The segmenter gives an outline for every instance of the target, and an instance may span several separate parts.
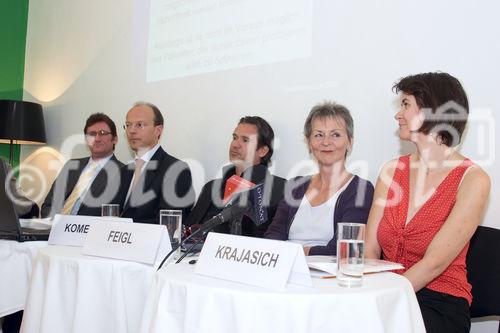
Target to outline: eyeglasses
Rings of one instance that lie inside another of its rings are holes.
[[[88,137],[95,138],[96,136],[103,137],[108,135],[112,133],[111,132],[104,130],[101,130],[97,131],[91,131],[86,133],[85,135]]]
[[[130,130],[133,128],[140,130],[144,129],[145,127],[152,126],[157,126],[154,124],[147,124],[143,122],[139,122],[135,123],[126,123],[123,127],[124,130]]]

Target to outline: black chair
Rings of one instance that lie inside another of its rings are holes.
[[[476,231],[471,240],[466,259],[467,269],[467,275],[469,282],[472,286],[472,291],[473,299],[470,310],[471,318],[475,318],[489,316],[500,316],[500,230],[488,227],[479,226]],[[498,332],[500,333],[500,322]]]

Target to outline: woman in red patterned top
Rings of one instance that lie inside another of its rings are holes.
[[[402,78],[392,89],[401,96],[401,106],[395,117],[399,124],[399,138],[414,143],[416,147],[415,152],[387,163],[383,168],[376,185],[374,199],[368,221],[365,253],[367,258],[381,258],[402,264],[406,268],[398,272],[408,278],[416,293],[427,332],[468,332],[470,327],[469,307],[471,302],[471,287],[467,280],[465,262],[469,241],[481,220],[489,193],[490,185],[489,177],[481,168],[459,153],[455,148],[460,142],[467,120],[469,106],[466,94],[458,80],[447,73],[423,73]]]

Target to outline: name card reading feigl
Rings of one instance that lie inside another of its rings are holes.
[[[171,249],[171,245],[166,227],[162,225],[137,223],[124,223],[103,221],[101,222],[92,224],[83,248],[82,254],[138,262],[152,265],[158,264]]]
[[[65,215],[55,214],[53,224],[49,237],[48,242],[51,245],[61,245],[81,247],[83,246],[91,225],[96,222],[103,221],[109,221],[110,218],[106,217],[75,215]],[[134,220],[127,218],[118,218],[112,217],[113,221],[118,222],[125,222],[130,223]]]
[[[302,248],[299,244],[287,242],[215,233],[209,233],[197,262],[195,272],[202,275],[229,280],[251,285],[277,290],[284,290],[287,283],[297,284],[307,286],[313,286]]]

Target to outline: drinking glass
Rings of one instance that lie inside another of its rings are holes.
[[[337,277],[338,284],[343,287],[360,287],[362,284],[362,280],[364,264],[364,249],[365,225],[358,223],[338,223],[337,230],[337,260],[338,264]]]
[[[104,217],[119,217],[120,215],[120,208],[119,204],[102,204],[101,209],[101,216]]]
[[[182,221],[182,210],[160,210],[160,224],[166,226],[169,236],[172,248],[173,249],[177,247],[179,248],[174,252],[173,257],[175,259],[181,258],[180,257],[181,248],[179,246],[181,241]]]

